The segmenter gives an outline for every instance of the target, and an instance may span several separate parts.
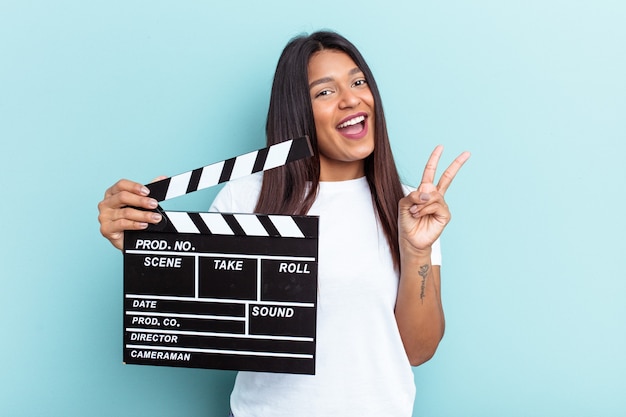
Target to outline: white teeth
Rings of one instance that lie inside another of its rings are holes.
[[[356,117],[345,122],[336,127],[340,129],[343,128],[363,122],[365,120],[365,116],[361,115],[361,116]]]

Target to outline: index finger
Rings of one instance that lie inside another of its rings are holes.
[[[142,184],[131,181],[125,179],[121,179],[108,189],[105,192],[105,198],[111,197],[111,196],[123,191],[126,191],[143,196],[149,195],[150,190]]]
[[[438,145],[433,151],[430,156],[428,160],[425,168],[423,174],[421,184],[432,184],[434,183],[437,166],[441,155],[443,151],[443,145]]]
[[[438,183],[437,188],[443,196],[448,188],[458,172],[463,165],[469,158],[471,156],[470,152],[465,151],[458,156],[443,173]]]

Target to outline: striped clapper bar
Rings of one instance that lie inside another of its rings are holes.
[[[124,363],[133,364],[308,374],[315,374],[318,232],[318,218],[314,216],[262,215],[249,214],[176,212],[160,210],[164,218],[160,224],[143,231],[126,231],[124,243]],[[152,197],[162,201],[249,174],[273,168],[312,155],[310,144],[307,137],[285,142],[148,185]]]

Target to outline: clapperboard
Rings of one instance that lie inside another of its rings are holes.
[[[163,220],[143,231],[126,231],[124,242],[124,363],[133,364],[311,374],[315,373],[318,233],[318,218],[314,216],[300,216],[164,211],[159,207]],[[153,198],[163,201],[257,172],[277,167],[313,155],[308,137],[290,140],[147,185]]]

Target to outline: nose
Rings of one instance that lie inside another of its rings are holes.
[[[339,102],[339,107],[343,109],[346,108],[353,108],[359,105],[361,101],[359,97],[352,91],[349,88],[341,92],[341,98]]]

